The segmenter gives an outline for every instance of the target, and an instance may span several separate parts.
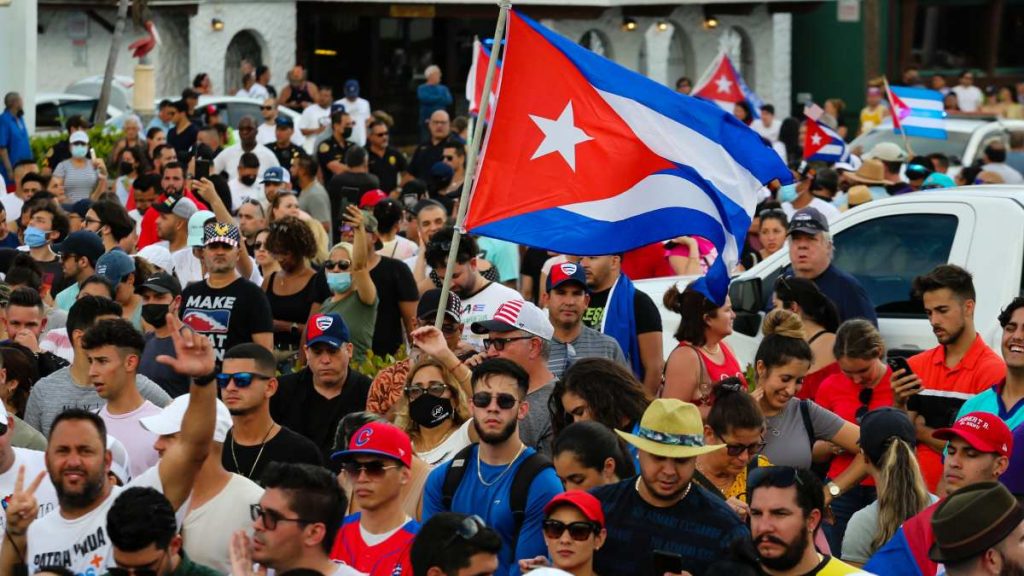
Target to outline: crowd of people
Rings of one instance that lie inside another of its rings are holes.
[[[0,147],[11,191],[0,198],[0,481],[1,573],[174,576],[220,574],[423,576],[536,576],[937,574],[1024,574],[1024,438],[1024,297],[1003,304],[1001,351],[991,350],[974,327],[976,292],[969,270],[946,263],[913,280],[913,289],[936,337],[936,347],[906,359],[890,357],[870,297],[855,277],[834,265],[830,223],[842,210],[890,195],[953,185],[943,156],[911,157],[897,144],[883,143],[845,164],[791,163],[795,184],[764,190],[737,271],[787,249],[792,264],[771,285],[756,358],[747,367],[729,346],[735,312],[684,280],[661,295],[663,308],[679,315],[675,348],[664,354],[660,308],[633,280],[704,273],[719,255],[708,239],[683,236],[620,254],[579,257],[468,235],[458,244],[448,297],[441,298],[466,164],[466,122],[448,117],[452,99],[433,66],[419,92],[422,141],[410,158],[389,144],[392,117],[372,110],[353,79],[338,100],[297,66],[277,91],[265,66],[243,71],[243,95],[261,100],[261,118],[243,117],[230,129],[196,103],[210,82],[202,73],[178,101],[165,101],[148,125],[131,117],[109,159],[91,155],[87,121],[72,117],[64,140],[38,162],[14,146]],[[736,112],[788,159],[800,158],[796,132],[766,104],[757,120],[741,105]],[[960,184],[994,173],[1008,182],[1007,150],[994,141],[985,147],[986,166],[963,168]],[[19,119],[20,97],[7,95],[5,114]],[[823,117],[841,118],[842,102],[829,102]],[[299,126],[278,111],[280,105],[302,113]]]

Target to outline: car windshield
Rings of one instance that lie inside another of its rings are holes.
[[[944,140],[908,136],[910,147],[915,155],[928,155],[934,153],[941,153],[951,158],[955,157],[958,162],[963,159],[970,136],[969,133],[962,132],[948,131],[948,138]],[[890,142],[898,144],[902,149],[905,145],[902,136],[890,128],[879,128],[857,138],[851,143],[851,151],[862,154],[869,151],[878,144],[884,142]],[[855,150],[860,146],[860,151]]]

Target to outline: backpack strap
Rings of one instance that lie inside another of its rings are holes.
[[[512,558],[515,559],[516,546],[521,529],[525,520],[529,489],[535,477],[545,470],[553,466],[551,461],[546,456],[534,451],[518,468],[512,482],[509,501],[515,527],[514,531],[515,537],[511,544]]]
[[[810,413],[808,400],[804,399],[800,399],[800,411],[802,419],[812,452],[816,439]]]
[[[453,458],[450,465],[445,473],[442,489],[442,508],[447,511],[451,511],[452,502],[456,491],[462,480],[466,470],[466,466],[475,444],[470,444],[458,452]]]

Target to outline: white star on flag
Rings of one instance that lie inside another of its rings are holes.
[[[582,130],[574,125],[572,102],[570,100],[556,121],[530,114],[530,117],[544,134],[544,139],[531,158],[531,160],[556,152],[560,154],[572,170],[575,172],[575,145],[594,139]]]
[[[818,146],[821,142],[821,138],[820,134],[814,134],[811,139],[813,145]]]
[[[721,75],[715,82],[717,89],[719,93],[729,93],[732,85],[732,81],[728,79],[725,75]]]

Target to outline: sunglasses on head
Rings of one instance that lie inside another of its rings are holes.
[[[328,270],[339,269],[343,271],[349,270],[351,265],[351,261],[347,260],[325,260],[323,264],[324,268]]]
[[[432,381],[425,386],[418,384],[412,384],[403,388],[410,401],[414,401],[422,396],[426,393],[439,398],[443,396],[444,392],[447,390],[447,386],[442,382]]]
[[[785,488],[795,485],[803,486],[803,482],[800,478],[796,468],[784,466],[771,466],[769,467],[759,467],[749,472],[747,486],[747,495],[751,494],[753,490],[762,484],[768,482],[772,487]]]
[[[519,340],[526,340],[534,338],[534,336],[522,336],[518,337],[494,338],[483,339],[484,349],[487,350],[493,346],[497,352],[503,351],[508,343]]]
[[[341,464],[341,469],[344,473],[352,478],[358,478],[361,473],[365,471],[368,478],[378,478],[383,476],[387,470],[400,467],[398,464],[392,464],[382,461],[358,462],[350,461]]]
[[[557,520],[549,519],[544,521],[543,526],[543,531],[545,536],[550,539],[559,539],[567,529],[571,538],[576,541],[587,541],[591,536],[600,532],[600,528],[596,523],[585,521],[581,521],[566,523]]]
[[[233,379],[237,388],[245,388],[251,385],[254,379],[261,379],[268,380],[272,377],[256,373],[246,372],[240,372],[236,373],[218,373],[215,378],[217,383],[220,388],[226,388]]]
[[[472,397],[472,402],[476,408],[487,408],[491,405],[492,400],[496,398],[499,409],[507,410],[512,408],[518,403],[518,398],[512,394],[506,393],[500,393],[494,394],[486,392],[475,392]]]
[[[111,576],[158,576],[157,567],[162,564],[167,555],[166,549],[158,559],[152,562],[148,566],[142,567],[133,567],[129,568],[119,567],[112,567],[107,569],[107,574]]]
[[[454,533],[444,542],[440,548],[442,550],[446,549],[458,538],[467,541],[472,540],[480,531],[485,525],[484,521],[477,515],[471,515],[464,518],[456,528]]]

